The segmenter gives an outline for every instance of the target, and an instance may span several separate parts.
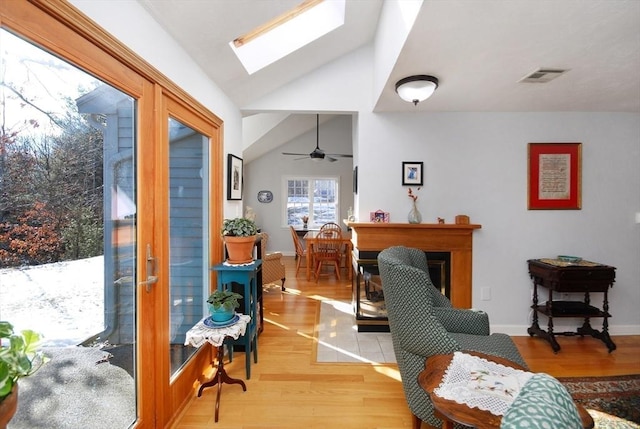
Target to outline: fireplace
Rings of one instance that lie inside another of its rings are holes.
[[[377,255],[385,248],[398,245],[423,249],[427,256],[430,276],[437,289],[451,300],[454,307],[461,308],[471,308],[472,232],[481,225],[424,224],[358,223],[347,223],[352,230],[353,249],[352,254],[353,279],[352,288],[352,299],[358,331],[389,331],[383,292],[377,265]]]
[[[382,284],[377,264],[377,252],[367,253],[367,260],[360,259],[358,270],[353,277],[353,303],[359,332],[371,331],[378,332],[388,332],[388,326],[386,309]],[[434,286],[437,291],[450,298],[450,265],[451,255],[447,252],[426,252],[427,258],[429,275]]]

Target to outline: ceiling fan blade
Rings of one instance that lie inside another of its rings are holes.
[[[333,157],[354,158],[353,157],[353,155],[349,154],[342,154],[326,153],[325,155]]]
[[[326,155],[325,157],[325,161],[326,160],[330,162],[336,162],[337,160],[337,159],[332,157],[328,155]]]
[[[298,153],[292,153],[284,152],[281,154],[285,155],[302,156],[308,156],[308,154]]]

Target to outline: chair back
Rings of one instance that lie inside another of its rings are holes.
[[[336,260],[340,261],[342,256],[342,234],[341,229],[330,228],[322,229],[322,227],[316,238],[317,238],[314,248],[314,256],[317,261],[324,260]]]
[[[300,240],[294,227],[290,225],[290,228],[296,254],[298,257],[302,257],[306,256],[305,251],[305,249]]]
[[[341,235],[342,234],[342,230],[340,226],[337,224],[333,222],[330,222],[323,224],[320,229],[320,232],[327,231],[339,231]]]
[[[269,235],[265,232],[261,232],[257,234],[260,236],[261,255],[264,256],[268,253],[266,251],[267,247],[267,242],[269,238]]]
[[[427,288],[427,290],[431,295],[433,307],[452,307],[450,300],[444,295],[440,291],[433,283],[430,277],[428,262],[426,254],[423,250],[415,248],[411,248],[403,246],[394,246],[387,249],[386,255],[390,258],[396,259],[402,262],[402,263],[419,269],[425,273],[426,278],[423,280],[433,288]]]

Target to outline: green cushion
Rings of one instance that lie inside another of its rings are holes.
[[[539,373],[533,375],[523,387],[503,417],[500,429],[581,429],[583,426],[575,404],[571,396],[566,389],[558,380],[544,373]]]

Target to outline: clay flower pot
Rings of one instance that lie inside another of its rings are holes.
[[[15,414],[17,409],[18,399],[18,385],[14,383],[11,393],[0,402],[0,429],[6,429],[8,422],[12,419]]]
[[[228,255],[227,262],[231,264],[241,264],[253,262],[253,249],[255,244],[256,236],[225,236],[224,239]]]

